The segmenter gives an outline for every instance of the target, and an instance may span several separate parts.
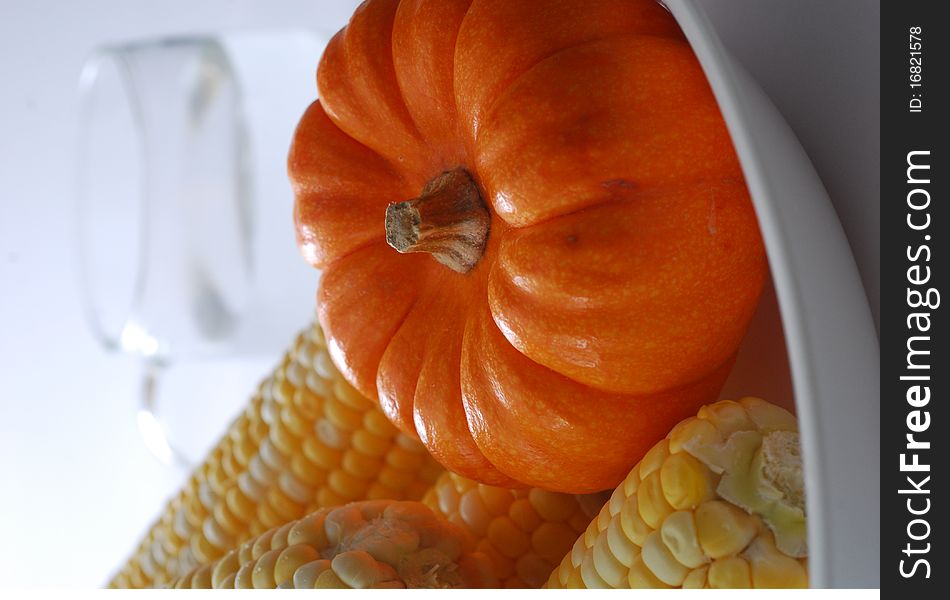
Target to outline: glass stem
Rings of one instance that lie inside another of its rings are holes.
[[[174,444],[168,433],[167,428],[162,422],[158,408],[158,396],[160,389],[160,380],[168,366],[162,362],[146,358],[143,362],[143,369],[140,387],[139,402],[137,417],[138,429],[148,450],[163,464],[189,470],[192,466],[183,453]]]

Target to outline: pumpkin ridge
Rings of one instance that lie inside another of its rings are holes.
[[[605,206],[630,202],[634,202],[645,197],[666,195],[672,192],[680,191],[703,184],[720,185],[738,185],[747,188],[742,173],[737,176],[730,176],[716,177],[702,176],[673,183],[652,184],[646,188],[627,178],[618,178],[601,182],[601,185],[608,189],[614,187],[624,189],[623,195],[609,195],[585,205],[576,207],[563,213],[552,214],[544,217],[538,221],[523,225],[515,225],[505,222],[507,226],[506,231],[525,231],[532,228],[545,226],[560,219],[571,217]],[[502,217],[498,215],[491,203],[487,203],[491,209],[494,217],[503,221]],[[606,189],[604,193],[611,194]],[[496,227],[493,221],[492,228]]]
[[[641,393],[625,393],[601,387],[595,384],[581,381],[568,374],[554,369],[530,357],[510,341],[503,326],[499,325],[494,314],[489,306],[493,323],[498,329],[502,336],[512,349],[520,354],[529,361],[552,374],[565,378],[579,385],[607,394],[630,397],[647,396],[657,391],[648,391]],[[680,384],[662,388],[663,390],[675,393],[688,389],[700,383],[708,377],[708,372]],[[733,353],[709,371],[717,371],[726,365],[735,361],[737,354]]]
[[[376,400],[376,379],[382,353],[389,344],[396,329],[396,323],[402,324],[411,306],[417,302],[431,272],[415,258],[416,265],[408,276],[396,277],[392,265],[391,249],[381,239],[374,244],[365,247],[360,255],[350,254],[345,261],[336,261],[324,271],[317,295],[317,316],[327,338],[329,355],[349,382],[367,397]],[[378,355],[374,356],[366,351],[371,339],[377,345]],[[354,344],[362,344],[363,353],[352,353]]]
[[[419,142],[425,143],[426,139],[408,108],[407,102],[400,86],[393,56],[392,44],[393,32],[396,14],[401,3],[399,0],[394,1],[395,6],[388,27],[388,38],[390,39],[389,50],[385,63],[389,68],[386,72],[396,84],[396,88],[398,91],[398,99],[401,101],[396,105],[401,108],[404,115],[413,126],[413,133]],[[349,59],[350,45],[345,44],[348,67],[350,67]]]
[[[515,86],[535,68],[549,60],[556,58],[560,55],[590,45],[594,45],[609,40],[627,38],[654,38],[660,40],[679,42],[686,48],[690,48],[687,42],[677,37],[645,33],[617,32],[590,39],[568,46],[560,48],[549,54],[538,59],[498,90],[496,95],[488,105],[482,111],[481,123],[489,122],[495,108],[504,97],[507,91]],[[477,134],[472,144],[477,145]]]
[[[468,316],[464,298],[453,293],[442,306],[453,313],[449,327],[455,329],[454,336],[445,337],[449,332],[434,328],[429,337],[434,339],[427,344],[419,379],[427,382],[427,392],[445,382],[445,377],[454,377],[445,394],[435,396],[430,393],[420,394],[418,387],[412,400],[414,420],[418,436],[440,462],[448,468],[462,475],[477,471],[481,479],[493,485],[510,486],[518,480],[507,474],[488,458],[479,446],[472,431],[466,426],[460,428],[455,420],[448,421],[444,418],[456,412],[467,425],[466,407],[462,394],[462,373],[460,367]],[[452,355],[439,354],[451,347]],[[453,277],[448,272],[445,277]]]
[[[381,392],[382,383],[381,378],[382,364],[390,349],[397,339],[400,332],[417,306],[421,304],[423,294],[420,293],[398,323],[381,354],[375,370],[375,380],[377,391],[377,398],[383,411],[392,423],[408,435],[418,438],[418,435],[412,422],[413,402],[409,403],[408,412],[409,412],[411,428],[406,426],[402,417],[398,399],[389,397]],[[410,378],[413,387],[411,397],[414,398],[418,383],[418,371]]]
[[[364,131],[367,116],[375,116],[372,108],[378,104],[394,111],[392,115],[397,123],[410,126],[401,133],[409,135],[414,151],[422,154],[410,158],[427,163],[431,162],[425,139],[407,107],[405,99],[398,85],[392,51],[392,38],[393,26],[398,0],[376,0],[364,3],[358,7],[347,24],[329,43],[317,71],[318,96],[323,99],[326,112],[335,125],[350,137],[372,149],[392,162],[403,172],[408,171],[416,177],[424,177],[428,168],[413,162],[401,163],[392,156],[385,155],[377,148],[384,143],[378,136],[380,129],[376,129],[371,132]],[[351,53],[360,49],[352,47],[367,39],[381,37],[389,41],[385,46],[385,57],[370,53],[375,59],[369,62],[382,67],[379,71],[369,71],[380,78],[374,86],[365,86],[366,73],[359,76],[354,75],[354,69],[365,65],[355,65]],[[345,87],[349,101],[339,105],[343,101],[338,93],[330,94],[324,88],[335,88],[334,84],[326,86],[328,77],[335,77],[330,81]],[[385,25],[379,26],[372,11],[380,6],[389,6],[390,10]],[[339,53],[333,65],[339,72],[328,66],[327,56],[333,56],[333,52]],[[376,25],[370,36],[361,29]],[[395,87],[397,93],[387,96],[384,90]],[[393,123],[387,118],[385,131],[393,129]]]
[[[455,74],[454,94],[457,99],[465,95],[459,87],[468,85],[467,78],[458,78],[459,70],[481,67],[470,63],[484,56],[485,48],[478,46],[499,39],[516,39],[520,36],[529,40],[529,52],[535,37],[540,39],[543,45],[555,47],[554,52],[587,41],[605,38],[614,29],[627,32],[640,31],[664,32],[672,39],[683,39],[683,35],[669,11],[654,0],[639,1],[557,2],[541,3],[536,0],[485,0],[471,4],[460,26],[458,36],[463,43],[457,44],[454,56]],[[486,93],[497,98],[511,82],[503,77],[482,78],[477,87],[485,91],[475,94],[475,104],[458,103],[460,117],[468,121],[467,137],[473,146],[491,101],[484,103]],[[523,64],[512,52],[502,52],[501,64],[522,72],[538,58],[534,56]],[[553,53],[550,49],[542,54],[548,56]],[[535,8],[539,5],[545,6],[540,12]],[[564,28],[563,23],[572,23]]]
[[[325,270],[331,267],[337,263],[349,257],[353,254],[366,249],[368,247],[379,243],[379,238],[373,238],[365,241],[341,254],[337,255],[331,260],[321,264],[320,267]]]
[[[337,132],[350,143],[357,145],[363,151],[370,153],[383,164],[374,165],[374,169],[385,168],[385,174],[400,182],[408,189],[413,188],[414,182],[409,179],[401,166],[341,128],[336,119],[331,116],[323,102],[318,98],[307,108],[293,139],[288,155],[288,171],[295,167],[294,163],[296,153],[303,151],[298,149],[299,143],[298,138],[304,137],[300,128],[313,106],[317,106]],[[295,194],[302,193],[317,193],[313,190],[301,186],[301,182],[294,173],[290,173],[290,181],[292,190]]]
[[[439,139],[438,132],[429,131],[420,120],[424,115],[416,116],[413,104],[407,96],[407,90],[412,91],[412,85],[407,81],[416,73],[406,73],[397,62],[397,25],[409,30],[405,34],[418,34],[417,28],[402,24],[402,20],[410,20],[417,17],[420,7],[431,8],[425,4],[425,0],[413,1],[402,0],[396,10],[391,35],[391,53],[397,86],[402,100],[420,135],[430,148],[437,146],[442,170],[449,170],[455,162],[464,161],[464,156],[454,154],[442,146],[447,140]],[[441,52],[451,58],[449,73],[450,79],[450,89],[454,89],[454,56],[460,27],[471,6],[471,0],[462,0],[467,3],[465,13],[451,32],[451,47],[433,48],[427,45],[424,49],[430,52]],[[463,148],[462,134],[458,125],[458,107],[453,93],[448,98],[451,108],[449,116],[456,125],[449,135]],[[438,92],[439,81],[426,81],[433,86],[426,86],[425,93],[430,98]],[[442,9],[451,7],[451,3],[440,0],[429,3]],[[438,30],[443,33],[447,27],[441,20],[438,24]],[[413,9],[417,11],[411,15],[405,16]],[[428,33],[423,27],[423,34]],[[419,59],[413,58],[414,63]]]

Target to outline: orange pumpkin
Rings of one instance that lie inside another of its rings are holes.
[[[453,471],[495,486],[523,484],[574,493],[611,488],[671,426],[717,396],[756,305],[767,268],[757,223],[726,128],[699,65],[672,17],[653,0],[368,0],[329,44],[318,68],[319,100],[308,109],[297,129],[289,157],[298,241],[307,260],[323,271],[317,310],[335,363],[355,388],[378,400],[395,425],[418,436],[436,458]]]

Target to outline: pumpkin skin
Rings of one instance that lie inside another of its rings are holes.
[[[334,361],[351,384],[379,402],[391,420],[405,432],[417,435],[443,466],[490,485],[527,485],[580,494],[615,486],[646,451],[674,425],[717,396],[757,304],[767,267],[757,222],[728,133],[700,67],[670,14],[652,0],[369,0],[327,47],[317,73],[320,98],[302,116],[289,155],[298,243],[307,261],[323,270],[317,310]],[[464,274],[421,253],[401,254],[387,244],[387,205],[413,198],[440,174],[461,168],[472,178],[490,215],[490,230],[479,260]]]

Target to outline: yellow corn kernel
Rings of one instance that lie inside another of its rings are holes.
[[[386,486],[379,482],[373,482],[366,491],[366,499],[401,499],[405,497],[419,497],[414,493],[410,493],[409,489],[401,491]],[[424,491],[419,494],[420,497],[424,492]]]
[[[383,439],[391,438],[397,434],[397,430],[383,413],[379,411],[366,411],[363,417],[363,426],[368,433]]]
[[[596,521],[591,521],[585,530],[582,538],[584,542],[584,547],[588,549],[592,548],[600,532]]]
[[[249,538],[323,507],[369,498],[419,499],[443,471],[419,442],[397,431],[374,402],[364,398],[342,378],[330,360],[318,325],[301,332],[281,363],[260,386],[251,401],[173,499],[116,576],[111,585],[145,587],[165,585],[203,563],[214,561]],[[219,575],[219,582],[232,575],[235,584],[252,585],[251,571],[241,574],[235,572]]]
[[[397,446],[390,451],[386,457],[386,463],[395,469],[401,471],[413,471],[420,468],[424,465],[427,454],[415,452],[409,450],[397,444]]]
[[[529,499],[525,498],[517,498],[511,504],[508,511],[509,516],[523,531],[534,531],[544,522],[542,518],[533,507]],[[449,509],[442,509],[445,514]]]
[[[664,522],[660,531],[661,538],[664,544],[679,563],[689,568],[694,569],[703,565],[710,560],[699,543],[693,513],[689,511],[677,511],[669,516]]]
[[[290,472],[302,483],[306,486],[312,488],[318,487],[325,483],[327,478],[327,471],[311,462],[304,454],[296,455],[291,459]]]
[[[571,495],[545,491],[537,488],[532,488],[529,492],[528,496],[532,505],[542,519],[549,521],[566,521],[577,509],[577,500]]]
[[[369,456],[380,457],[385,457],[392,445],[392,440],[361,429],[355,432],[351,439],[352,447],[358,451]]]
[[[680,563],[673,555],[667,546],[663,542],[659,531],[653,531],[647,538],[641,552],[642,561],[656,577],[668,585],[674,587],[680,586],[688,572],[688,568]]]
[[[587,553],[584,558],[581,564],[580,574],[585,587],[589,589],[605,589],[609,587],[609,583],[605,582],[596,569],[594,562],[594,558],[592,553]]]
[[[690,571],[684,580],[681,586],[684,589],[702,589],[707,587],[707,578],[708,566],[704,566]]]
[[[605,494],[571,495],[548,492],[539,489],[515,490],[480,484],[455,474],[444,473],[423,498],[423,502],[433,509],[466,529],[476,541],[477,548],[491,558],[495,576],[499,579],[501,587],[540,587],[554,570],[562,556],[569,551],[577,538],[589,524],[596,530],[596,524],[590,522],[597,510],[605,504]]]
[[[622,527],[620,515],[614,515],[609,524],[606,533],[607,544],[611,553],[620,563],[629,568],[640,554],[641,548],[625,535]]]
[[[274,574],[274,568],[281,551],[277,549],[273,549],[266,552],[256,560],[254,569],[252,572],[252,584],[255,589],[273,589],[276,585]]]
[[[338,575],[341,581],[348,587],[354,589],[363,589],[372,588],[383,582],[399,580],[395,569],[384,563],[379,563],[366,551],[359,550],[346,552],[336,556],[331,563],[332,572]]]
[[[294,475],[292,471],[288,469],[279,475],[277,484],[279,489],[292,501],[298,504],[310,503],[310,488],[303,482]]]
[[[256,562],[252,560],[252,561],[242,564],[233,579],[235,589],[254,589],[253,582],[253,572]]]
[[[575,531],[583,531],[591,521],[591,519],[597,515],[597,511],[594,511],[592,515],[587,508],[582,508],[582,512],[577,512],[568,519],[565,524]],[[603,495],[598,499],[603,501]],[[579,504],[583,504],[581,501]]]
[[[751,574],[749,564],[742,558],[735,556],[719,559],[710,564],[707,574],[707,581],[710,588],[718,589],[729,588],[752,588]]]
[[[664,439],[652,447],[644,456],[640,462],[638,471],[641,482],[649,475],[661,467],[669,455],[669,444],[668,440]]]
[[[751,566],[752,585],[756,588],[801,588],[807,586],[807,572],[803,560],[799,560],[784,554],[776,548],[771,533],[767,531],[755,539],[743,555]]]
[[[294,395],[292,409],[288,407],[285,414],[282,410],[281,419],[288,419],[287,424],[298,436],[303,437],[308,434],[307,429],[309,424],[319,416],[319,412],[322,408],[324,394],[318,394],[306,387],[299,387]]]
[[[285,519],[280,516],[273,508],[271,504],[265,502],[259,505],[257,509],[257,520],[263,527],[268,528],[276,527],[285,522]]]
[[[695,512],[697,537],[706,555],[714,559],[728,556],[739,552],[749,544],[755,536],[757,528],[754,520],[742,510],[733,505],[723,501],[714,500],[703,504]]]
[[[641,547],[652,529],[641,517],[639,507],[637,495],[631,495],[627,499],[621,511],[621,526],[626,536],[636,545]]]
[[[248,562],[254,558],[253,548],[256,542],[256,538],[254,538],[241,544],[236,550],[238,554],[238,563],[242,565]]]
[[[724,400],[711,405],[701,407],[697,413],[697,417],[711,422],[723,437],[728,437],[739,431],[754,430],[756,426],[745,409],[741,404],[728,400]]]
[[[602,532],[606,530],[609,524],[611,518],[608,510],[595,515],[597,516],[594,519],[593,523],[596,523],[596,527],[598,532]]]
[[[541,556],[534,554],[526,554],[518,559],[515,566],[515,573],[518,581],[524,583],[524,587],[532,587],[533,582],[544,582],[550,574],[550,562]]]
[[[645,523],[652,529],[658,528],[666,517],[673,512],[673,508],[667,501],[663,490],[659,472],[654,471],[641,481],[641,485],[638,491],[638,503],[640,515]]]
[[[626,499],[626,496],[623,491],[624,484],[622,483],[610,496],[608,500],[608,511],[611,516],[612,517],[620,513],[621,510]]]
[[[585,538],[587,536],[580,536],[575,542],[571,549],[569,557],[571,566],[578,568],[581,564],[586,553],[592,546],[587,546]],[[564,564],[569,561],[563,560]]]
[[[567,524],[562,522],[543,522],[531,532],[531,546],[535,554],[552,565],[557,564],[561,558],[572,545],[577,536],[576,531]]]
[[[312,589],[316,587],[316,583],[320,575],[325,571],[330,569],[330,561],[325,559],[319,559],[302,565],[295,570],[293,576],[293,584],[295,589]]]
[[[546,588],[585,587],[808,587],[802,468],[794,417],[779,408],[754,398],[744,398],[739,402],[722,402],[700,409],[697,416],[686,419],[672,429],[667,439],[655,445],[629,473],[591,524],[581,533],[548,578]]]
[[[357,430],[362,424],[362,410],[355,409],[335,399],[326,403],[325,408],[325,414],[327,419],[338,428],[347,431]]]
[[[489,540],[483,539],[478,541],[476,548],[478,551],[488,556],[491,561],[492,567],[492,571],[499,580],[503,582],[509,581],[515,574],[515,565],[510,559],[500,554],[494,547]],[[464,521],[458,525],[464,528]]]
[[[609,547],[607,536],[602,535],[597,538],[591,551],[592,563],[600,578],[608,587],[615,588],[622,586],[627,574],[627,568],[614,556]]]
[[[720,442],[721,438],[717,429],[710,422],[694,417],[690,417],[680,422],[673,427],[667,437],[669,446],[667,447],[671,453],[677,454],[683,451],[683,444],[687,441],[705,443]]]
[[[240,555],[238,550],[232,550],[223,558],[219,560],[212,570],[211,588],[221,588],[225,585],[224,583],[227,578],[235,575],[241,565]]]
[[[469,529],[478,537],[482,537],[487,536],[488,530],[493,516],[488,512],[486,507],[476,489],[471,489],[463,494],[459,503],[459,513]]]
[[[277,528],[273,528],[251,541],[251,555],[255,560],[271,549],[271,541],[274,535],[277,531]]]
[[[317,512],[295,522],[287,534],[287,538],[288,544],[294,545],[301,544],[307,544],[312,546],[321,547],[327,544],[326,535],[324,525],[325,515],[321,512]]]
[[[489,540],[501,554],[509,558],[516,559],[526,553],[531,547],[530,539],[526,533],[520,530],[506,515],[492,520],[488,528],[487,535]]]
[[[327,418],[324,417],[317,420],[314,425],[314,429],[317,439],[327,447],[342,451],[351,445],[351,434],[349,430],[341,428],[336,425]]]
[[[622,487],[624,497],[628,497],[634,494],[637,490],[640,484],[639,469],[635,468],[630,471],[620,487]]]
[[[338,469],[331,472],[328,478],[328,486],[330,490],[349,501],[365,497],[369,484],[368,480],[350,473],[344,469]],[[400,489],[406,486],[404,485],[394,489]],[[379,475],[383,475],[383,470],[380,470]],[[387,485],[391,485],[387,482],[381,482]],[[406,476],[411,478],[411,474]]]
[[[586,587],[584,582],[580,574],[580,569],[573,569],[570,573],[564,584],[564,589],[582,589]]]
[[[314,583],[314,588],[327,589],[350,589],[332,569],[332,561],[331,563],[331,568],[323,572],[319,575]]]
[[[321,559],[319,552],[312,545],[301,543],[299,544],[291,545],[281,551],[275,563],[274,570],[274,581],[279,585],[285,582],[293,579],[294,574],[298,568],[307,563]]]
[[[271,538],[271,549],[285,548],[288,544],[288,536],[293,527],[296,522],[289,522],[277,528]]]
[[[315,374],[325,381],[331,382],[335,380],[336,370],[335,365],[333,364],[325,345],[317,342],[320,347],[314,354],[312,364]]]
[[[286,468],[286,462],[287,458],[298,453],[302,442],[301,438],[297,436],[284,424],[284,420],[277,418],[269,433],[268,439],[274,447],[275,452],[267,454],[264,453],[266,442],[262,442],[261,447],[263,457],[272,459],[267,463],[273,468],[278,470]],[[288,410],[292,410],[291,407],[284,407]]]
[[[238,536],[243,528],[243,523],[241,519],[232,512],[228,506],[227,502],[215,504],[213,515],[213,520],[231,536],[235,537]],[[230,544],[228,547],[232,547]]]
[[[334,382],[333,396],[345,405],[361,413],[372,407],[375,402],[364,396],[355,388],[344,379],[336,379]]]
[[[295,502],[284,493],[278,483],[271,488],[267,495],[267,503],[280,518],[281,522],[293,519],[298,518],[305,513],[305,505],[300,503]]]
[[[501,515],[507,513],[508,509],[515,499],[508,489],[485,485],[482,485],[477,488],[478,493],[488,512],[494,515]]]
[[[377,477],[382,484],[395,489],[404,489],[411,485],[415,476],[415,471],[411,470],[403,470],[386,464],[379,472]],[[398,447],[391,451],[399,451]]]
[[[641,554],[634,560],[634,564],[630,568],[628,574],[627,583],[629,588],[652,589],[664,589],[670,587],[657,577],[644,562]]]
[[[472,551],[473,542],[468,534],[418,501],[363,501],[332,509],[324,508],[300,521],[291,522],[246,544],[261,553],[242,563],[238,560],[242,553],[233,551],[219,561],[199,568],[169,583],[174,587],[219,586],[249,587],[261,589],[305,587],[342,588],[403,587],[495,587],[498,582],[492,575],[488,557]],[[311,541],[290,543],[301,538]]]
[[[673,509],[691,509],[714,496],[712,473],[699,461],[687,453],[683,452],[669,456],[660,469],[660,480],[665,499]]]

